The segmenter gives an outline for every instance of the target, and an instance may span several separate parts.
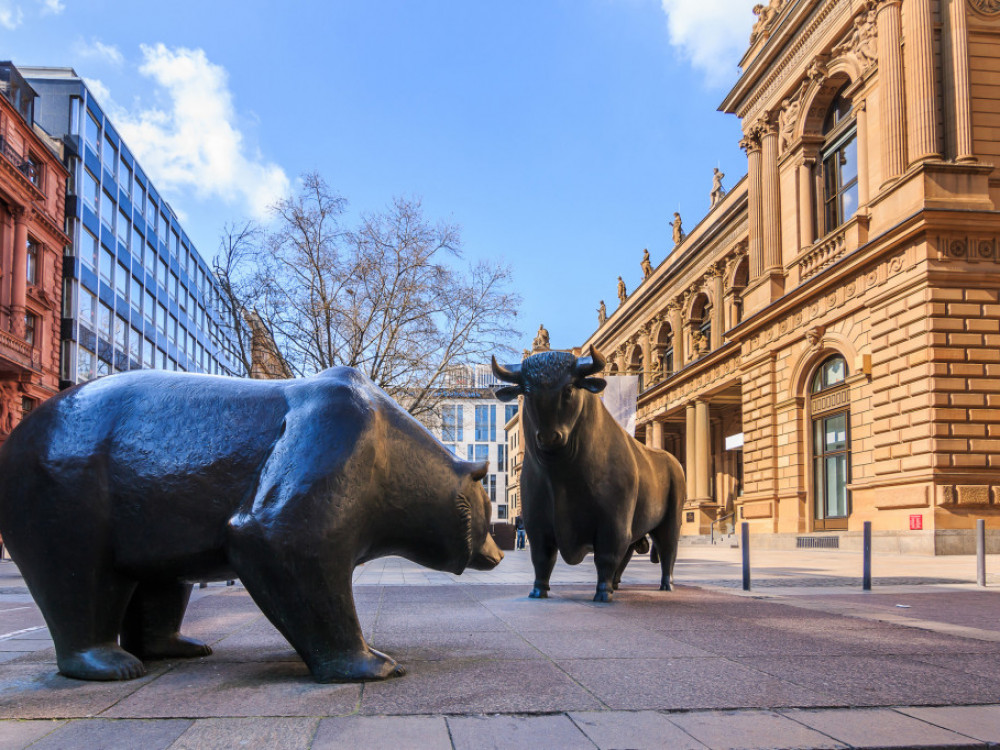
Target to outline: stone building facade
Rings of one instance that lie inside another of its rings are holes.
[[[741,119],[748,172],[587,341],[609,355],[608,371],[640,374],[639,433],[647,443],[674,451],[686,466],[689,487],[682,534],[705,534],[715,524],[746,520],[763,542],[777,546],[854,545],[864,521],[872,521],[878,546],[939,554],[971,550],[974,521],[982,516],[1000,538],[1000,147],[1000,6],[992,0],[774,0],[760,12],[738,80],[720,107]]]
[[[56,151],[60,146],[34,123],[35,93],[11,63],[0,63],[0,244],[0,444],[27,413],[59,390],[60,308],[63,248],[70,240],[64,233],[65,189],[67,174]]]

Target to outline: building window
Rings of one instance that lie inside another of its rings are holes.
[[[104,167],[113,178],[116,174],[117,156],[117,150],[109,137],[105,135],[102,152],[102,160]]]
[[[442,442],[460,442],[464,441],[463,418],[464,420],[463,407],[461,404],[445,404],[442,409]]]
[[[478,442],[496,442],[496,405],[477,405],[475,408],[475,440]]]
[[[824,233],[829,233],[853,217],[858,207],[858,162],[856,132],[856,123],[852,117],[852,103],[840,92],[834,99],[827,114],[823,128],[824,142],[821,153],[823,184],[823,209]]]
[[[103,303],[99,303],[99,308],[98,313],[99,317],[98,322],[98,329],[100,334],[105,341],[112,341],[112,325],[113,313],[110,307]]]
[[[127,302],[128,298],[129,273],[127,268],[123,265],[119,263],[117,266],[117,273],[115,279],[115,287],[117,295]]]
[[[79,293],[79,311],[78,318],[81,325],[85,326],[91,330],[95,329],[95,321],[97,306],[97,297],[81,287]]]
[[[156,223],[157,211],[155,203],[155,195],[151,192],[147,195],[146,208],[146,213],[147,231],[151,236],[156,230]]]
[[[113,276],[115,263],[113,255],[105,248],[101,246],[100,253],[100,276],[102,281],[109,286],[113,286]]]
[[[27,396],[22,396],[21,401],[21,417],[22,421],[33,411],[37,403],[36,400]]]
[[[83,265],[92,270],[96,271],[98,263],[99,244],[96,236],[91,233],[88,229],[84,228],[81,234],[80,255]]]
[[[30,238],[27,242],[27,247],[26,280],[28,285],[35,285],[38,283],[39,271],[38,267],[39,257],[39,248],[37,243]]]
[[[42,167],[38,162],[37,158],[34,154],[27,152],[21,167],[22,171],[25,175],[40,191],[43,187],[42,182]]]
[[[88,145],[97,153],[100,141],[100,125],[96,118],[88,110],[85,125],[85,139]]]
[[[843,357],[835,356],[827,359],[819,366],[811,382],[812,442],[815,529],[820,530],[841,530],[847,528],[847,520],[850,513],[850,499],[847,487],[850,481],[849,390],[846,384],[847,366]]]
[[[674,373],[674,350],[672,345],[669,345],[664,351],[662,362],[662,369],[664,376]]]
[[[143,294],[141,285],[139,280],[133,276],[131,277],[130,292],[130,301],[131,305],[137,312],[141,311],[142,299]]]
[[[496,504],[497,500],[497,478],[495,474],[490,474],[483,479],[484,487],[487,491],[491,502]]]
[[[120,189],[127,195],[131,197],[132,170],[122,158],[119,162],[118,179]]]
[[[489,461],[489,445],[477,445],[469,444],[467,447],[467,459],[470,461]]]
[[[96,357],[95,353],[80,346],[77,351],[77,380],[83,382],[92,379],[96,376]]]
[[[115,204],[111,195],[105,190],[101,198],[100,213],[102,221],[108,229],[113,230],[114,226],[115,208]]]
[[[117,234],[118,240],[124,248],[128,248],[130,236],[130,224],[128,215],[123,211],[119,211],[117,227]]]
[[[25,342],[32,346],[34,346],[36,342],[36,333],[38,321],[37,316],[31,313],[25,313]]]
[[[97,214],[100,193],[99,182],[90,171],[85,169],[83,176],[83,201]]]
[[[501,504],[503,505],[498,505],[497,512],[497,520],[506,520],[508,517],[508,508],[506,504]]]
[[[518,412],[518,408],[517,404],[509,404],[505,406],[505,424],[509,422]]]

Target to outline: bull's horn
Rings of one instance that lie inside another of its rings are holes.
[[[523,376],[520,370],[520,365],[514,365],[507,367],[499,364],[494,355],[492,358],[492,370],[494,374],[499,380],[520,385],[522,382]]]
[[[576,366],[576,373],[578,377],[586,377],[596,373],[601,372],[604,368],[606,361],[603,355],[595,349],[592,344],[589,349],[589,356],[578,358]]]

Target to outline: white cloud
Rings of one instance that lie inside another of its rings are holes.
[[[42,15],[46,15],[50,14],[57,15],[62,13],[65,9],[65,4],[60,0],[38,0],[42,6]]]
[[[165,100],[165,106],[128,111],[114,106],[111,116],[119,131],[155,182],[164,190],[192,190],[197,197],[218,197],[230,203],[242,202],[253,215],[263,218],[269,206],[289,191],[290,181],[281,167],[265,160],[259,152],[246,144],[238,123],[225,69],[209,61],[202,49],[170,48],[158,43],[154,46],[141,45],[143,60],[138,72],[152,80]]]
[[[748,47],[749,35],[755,20],[751,10],[754,3],[750,0],[661,0],[663,10],[667,16],[670,41],[694,67],[702,71],[711,85],[718,85],[732,81],[736,74],[739,60]]]
[[[11,31],[19,27],[23,21],[24,15],[22,8],[17,4],[8,0],[0,0],[0,25]]]
[[[74,52],[79,56],[85,58],[102,60],[115,65],[120,65],[124,59],[122,54],[118,48],[114,45],[105,44],[96,38],[89,43],[80,40],[75,43],[73,47]]]

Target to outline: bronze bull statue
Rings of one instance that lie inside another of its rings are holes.
[[[568,564],[578,564],[592,551],[599,579],[593,601],[608,602],[634,547],[647,533],[652,539],[661,567],[661,590],[670,590],[686,490],[683,470],[675,457],[665,451],[648,448],[626,433],[611,416],[597,394],[604,390],[607,381],[593,375],[602,371],[606,360],[591,346],[589,356],[579,358],[566,352],[548,351],[529,356],[519,365],[505,367],[492,360],[494,375],[510,384],[495,391],[498,398],[507,401],[523,395],[522,423],[525,449],[521,486],[524,525],[529,540],[535,580],[531,598],[546,598],[557,551]]]

